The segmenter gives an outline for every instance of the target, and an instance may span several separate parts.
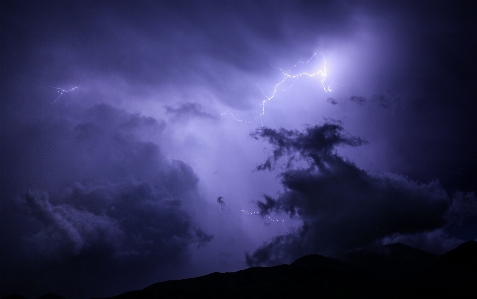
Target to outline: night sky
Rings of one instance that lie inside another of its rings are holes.
[[[374,245],[398,242],[441,254],[467,240],[477,239],[477,14],[472,1],[342,1],[0,1],[1,44],[0,116],[0,296],[16,293],[33,298],[51,291],[72,299],[115,295],[160,281],[283,263],[313,252],[337,258],[352,250]]]

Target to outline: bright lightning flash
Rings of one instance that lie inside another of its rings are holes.
[[[259,87],[265,97],[265,98],[261,103],[261,114],[250,120],[239,119],[235,117],[233,113],[229,111],[222,113],[222,115],[229,113],[236,121],[242,122],[250,124],[251,122],[256,120],[265,115],[265,109],[266,103],[270,101],[274,98],[278,91],[280,86],[284,83],[289,79],[297,79],[303,76],[314,77],[316,76],[321,78],[320,82],[322,87],[325,92],[330,92],[332,91],[330,87],[325,85],[325,80],[327,76],[326,64],[326,60],[323,55],[320,53],[323,58],[323,68],[315,72],[305,72],[293,74],[293,70],[299,65],[308,64],[313,60],[317,53],[314,53],[311,58],[306,61],[300,61],[296,63],[293,67],[288,70],[285,70],[272,66],[276,69],[282,72],[283,76],[282,80],[275,85],[273,92],[269,97],[259,85]],[[294,83],[293,84],[283,90],[286,90],[292,87]]]

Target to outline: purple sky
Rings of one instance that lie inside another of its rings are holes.
[[[250,266],[290,262],[304,254],[317,253],[337,257],[356,248],[398,241],[440,254],[466,240],[477,239],[477,147],[476,12],[471,2],[367,1],[195,1],[4,1],[0,3],[1,36],[0,257],[0,297],[14,292],[33,298],[52,291],[72,299],[114,295],[164,280],[191,277],[218,271],[234,271]],[[304,75],[285,79],[284,71],[291,76],[325,70],[327,77]],[[266,102],[262,116],[262,104],[278,87],[272,99]]]

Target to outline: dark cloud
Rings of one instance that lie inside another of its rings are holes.
[[[477,227],[477,199],[474,192],[463,193],[459,191],[454,194],[448,208],[444,214],[445,224],[441,227],[431,231],[412,233],[398,233],[391,235],[383,240],[386,243],[392,243],[399,242],[437,254],[443,254],[461,244],[463,240],[470,240],[475,239],[475,230]]]
[[[376,94],[372,95],[371,99],[361,96],[352,96],[347,99],[350,101],[356,103],[360,105],[366,105],[368,102],[376,105],[380,108],[387,109],[391,109],[397,100],[397,97],[394,95],[389,91],[387,91],[387,94]],[[338,103],[338,101],[333,99],[328,99],[327,101],[334,105]]]
[[[224,209],[225,205],[225,203],[222,198],[224,197],[221,196],[217,198],[217,202],[218,202],[222,210]]]
[[[463,239],[460,239],[452,236],[444,229],[439,228],[434,230],[423,232],[407,234],[402,234],[398,233],[390,236],[383,239],[382,243],[385,244],[401,243],[416,248],[420,249],[427,252],[439,255],[442,255],[458,246],[463,243]]]
[[[387,91],[387,94],[373,94],[370,100],[368,98],[361,96],[351,96],[348,100],[352,102],[354,102],[360,105],[364,105],[368,103],[368,102],[376,105],[380,108],[387,109],[391,109],[396,102],[397,101],[397,97],[391,93],[391,92]],[[332,102],[328,98],[328,102],[329,102],[336,105],[337,101]]]
[[[167,114],[171,115],[172,122],[173,121],[183,120],[184,121],[194,117],[216,120],[218,119],[218,115],[207,112],[202,106],[202,105],[198,103],[186,102],[183,102],[176,104],[176,108],[168,105],[164,106]]]
[[[356,146],[362,145],[366,141],[358,137],[349,136],[344,130],[339,121],[333,121],[325,123],[321,126],[313,126],[306,128],[304,132],[296,130],[287,130],[282,128],[278,130],[271,129],[266,127],[262,128],[251,134],[253,138],[257,139],[261,138],[264,139],[274,146],[273,156],[268,158],[265,162],[257,167],[258,170],[271,170],[282,157],[288,157],[286,168],[290,168],[295,160],[299,158],[309,159],[313,166],[319,167],[321,170],[325,170],[328,163],[332,160],[341,159],[335,153],[336,147],[341,145]]]
[[[372,95],[369,99],[363,96],[350,96],[347,100],[363,106],[369,103],[373,104],[380,108],[387,109],[392,109],[396,103],[400,98],[393,94],[389,91],[386,91],[386,94],[376,94]],[[342,102],[336,99],[332,98],[328,98],[326,101],[332,105],[336,105],[341,102]]]
[[[252,265],[273,264],[290,261],[305,254],[317,253],[338,255],[352,249],[369,245],[395,234],[412,234],[426,232],[442,227],[446,221],[445,217],[450,201],[446,193],[437,182],[417,183],[403,176],[390,174],[381,175],[371,174],[359,168],[355,164],[336,154],[336,147],[343,145],[357,146],[363,143],[361,139],[345,135],[340,123],[326,123],[322,125],[306,128],[304,132],[263,128],[252,135],[266,140],[274,146],[273,156],[257,169],[272,169],[281,158],[305,161],[305,167],[294,167],[288,161],[281,175],[284,191],[275,198],[268,196],[257,204],[263,215],[283,211],[294,217],[298,217],[304,223],[297,231],[277,237],[247,256],[247,264]]]
[[[358,104],[363,105],[365,104],[367,100],[363,97],[359,96],[351,96],[349,99],[349,100]]]
[[[198,179],[190,167],[181,161],[166,158],[156,143],[143,139],[150,134],[161,134],[165,124],[153,118],[127,112],[103,103],[89,108],[73,105],[61,107],[62,114],[31,122],[12,123],[12,131],[4,135],[5,149],[2,171],[6,180],[2,180],[1,238],[2,248],[2,292],[26,292],[35,296],[52,291],[76,298],[97,295],[110,295],[111,291],[119,292],[118,283],[123,283],[122,291],[143,286],[165,275],[174,267],[187,265],[189,244],[204,245],[212,239],[211,235],[203,231],[186,209],[188,203],[201,200],[197,192]]]

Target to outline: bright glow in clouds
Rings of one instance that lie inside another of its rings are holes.
[[[257,84],[260,89],[265,97],[261,104],[262,108],[261,114],[257,116],[250,120],[240,119],[235,117],[233,113],[229,111],[223,113],[220,115],[230,114],[236,121],[241,122],[247,123],[249,124],[265,115],[265,107],[266,103],[272,100],[276,95],[279,89],[279,87],[289,79],[297,79],[303,76],[313,77],[317,76],[321,78],[320,82],[325,92],[332,92],[330,85],[326,86],[325,82],[327,75],[326,64],[326,60],[322,53],[320,53],[323,58],[323,68],[315,72],[304,72],[292,73],[299,65],[310,64],[310,63],[316,55],[318,53],[314,53],[307,61],[299,61],[292,67],[288,70],[284,70],[279,68],[271,65],[276,69],[282,72],[283,76],[282,80],[275,85],[272,93],[269,97],[262,88]],[[295,80],[290,86],[282,90],[283,91],[287,90],[293,86],[295,82]]]

